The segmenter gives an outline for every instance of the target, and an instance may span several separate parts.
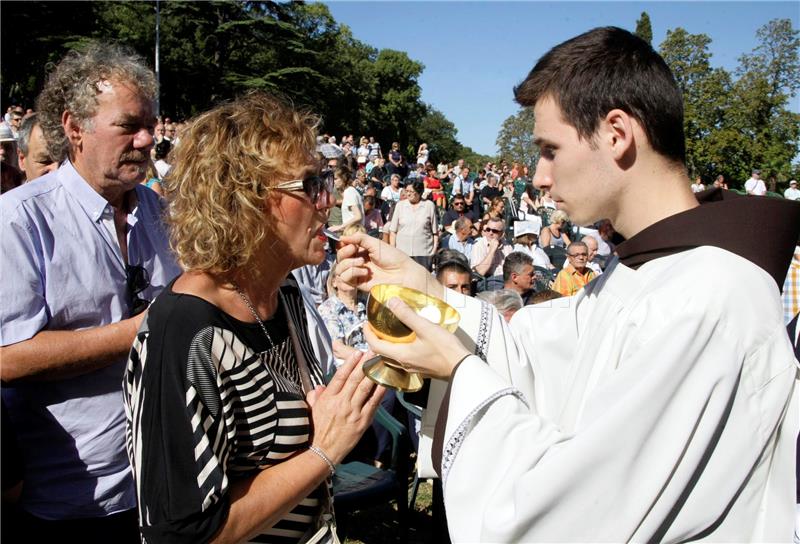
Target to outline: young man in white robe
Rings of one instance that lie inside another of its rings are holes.
[[[367,326],[366,337],[373,350],[396,359],[406,367],[450,382],[439,411],[431,449],[443,481],[449,531],[454,542],[593,542],[706,540],[732,542],[791,541],[794,515],[794,447],[798,429],[797,366],[783,323],[779,292],[800,226],[800,206],[783,200],[741,198],[720,189],[706,193],[702,207],[687,183],[681,95],[664,60],[645,42],[621,28],[597,28],[549,51],[515,90],[517,101],[535,112],[534,136],[541,153],[533,183],[547,190],[575,224],[586,225],[607,217],[625,238],[603,274],[573,296],[519,310],[508,327],[478,301],[449,292],[403,255],[365,236],[343,238],[344,279],[368,288],[376,283],[403,283],[447,300],[461,311],[461,329],[452,335],[422,319],[396,299],[388,305],[417,335],[414,343],[394,344],[377,338]],[[696,281],[711,266],[726,273],[711,284]],[[436,412],[434,399],[429,397],[428,413]],[[771,245],[760,243],[768,231]]]

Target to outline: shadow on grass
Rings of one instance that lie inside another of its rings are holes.
[[[346,520],[336,519],[345,532],[344,544],[376,544],[402,542],[396,507],[393,503],[384,503],[373,507],[355,511]],[[418,544],[435,542],[434,538],[435,530],[431,509],[432,497],[432,487],[430,482],[424,482],[420,485],[414,509],[408,512],[408,544]]]

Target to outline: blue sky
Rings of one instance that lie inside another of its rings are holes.
[[[647,11],[651,19],[654,45],[657,49],[669,30],[681,27],[694,34],[705,33],[711,38],[712,64],[733,71],[740,55],[751,52],[756,45],[755,35],[758,28],[775,18],[791,18],[794,29],[800,29],[800,1],[777,2],[536,2],[506,1],[372,2],[333,1],[326,3],[337,22],[348,25],[356,38],[379,49],[387,48],[406,51],[412,59],[422,62],[426,67],[419,81],[423,100],[443,112],[457,127],[459,140],[482,154],[496,154],[495,140],[502,121],[517,111],[512,92],[513,86],[523,79],[538,58],[554,45],[594,27],[612,25],[633,30],[641,13]],[[800,97],[795,96],[791,108],[800,112]]]

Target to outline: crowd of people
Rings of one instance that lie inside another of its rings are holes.
[[[377,410],[402,411],[393,393],[367,379],[360,367],[373,349],[431,377],[422,418],[407,418],[414,437],[433,420],[437,433],[416,458],[431,457],[443,484],[451,535],[456,541],[603,540],[764,540],[786,535],[794,512],[788,477],[796,435],[795,363],[784,321],[797,320],[800,267],[797,206],[769,196],[756,168],[737,199],[719,176],[711,189],[686,180],[679,93],[663,60],[645,43],[621,29],[605,28],[579,36],[547,53],[515,92],[520,105],[534,108],[541,158],[534,173],[518,162],[440,163],[425,142],[406,158],[397,141],[383,149],[373,136],[319,134],[319,117],[258,91],[217,106],[186,123],[155,116],[156,80],[141,58],[121,47],[97,44],[66,56],[49,75],[33,110],[11,107],[0,127],[3,175],[0,335],[3,414],[3,483],[4,537],[41,541],[75,538],[83,542],[244,542],[335,542],[334,478],[338,464],[372,433],[371,461],[380,464],[389,439],[372,418]],[[367,327],[366,291],[381,281],[411,286],[445,299],[461,311],[463,335],[453,336],[392,301],[392,310],[417,333],[413,343],[392,346]],[[610,108],[594,70],[627,70],[631,102]],[[750,237],[719,231],[734,217],[750,226],[756,215],[762,228]],[[728,273],[712,290],[697,282],[712,261]],[[575,88],[590,88],[592,118],[577,114]],[[656,96],[641,100],[644,80],[658,80]],[[763,236],[778,249],[763,257]],[[793,180],[784,199],[800,199]]]

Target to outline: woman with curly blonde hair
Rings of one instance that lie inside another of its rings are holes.
[[[325,388],[322,375],[332,363],[328,336],[312,302],[289,274],[293,268],[323,261],[326,241],[323,229],[332,200],[332,175],[320,168],[315,152],[317,118],[266,94],[254,93],[200,115],[191,123],[175,152],[173,168],[164,181],[172,247],[185,270],[152,305],[132,351],[125,377],[128,448],[138,493],[141,532],[146,542],[241,542],[257,536],[259,542],[302,542],[329,529],[331,509],[327,483],[335,468],[369,425],[383,393],[362,374],[359,354],[348,359]]]

